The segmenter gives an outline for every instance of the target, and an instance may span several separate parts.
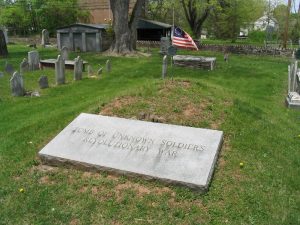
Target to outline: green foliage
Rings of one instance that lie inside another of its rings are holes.
[[[253,31],[249,32],[248,36],[249,40],[256,42],[262,42],[260,43],[264,42],[266,35],[264,31]]]
[[[223,0],[224,4],[220,7],[213,10],[213,16],[210,17],[210,23],[212,27],[211,33],[214,33],[217,38],[222,39],[230,39],[233,41],[235,41],[239,34],[240,28],[247,27],[252,21],[252,23],[257,19],[262,16],[265,6],[266,1],[256,0],[250,0],[246,1],[242,0]]]
[[[79,9],[79,7],[76,0],[66,0],[62,1],[58,0],[18,0],[10,4],[6,3],[4,7],[0,10],[1,15],[0,19],[0,23],[8,28],[15,33],[23,35],[28,34],[39,32],[44,28],[48,29],[51,34],[55,32],[56,28],[80,21],[87,22],[89,19],[89,14],[87,11]]]

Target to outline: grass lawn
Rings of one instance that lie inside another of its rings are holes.
[[[112,60],[112,70],[110,74],[104,73],[100,80],[85,77],[82,81],[73,82],[71,70],[67,74],[67,84],[60,86],[54,86],[54,69],[24,73],[25,89],[41,91],[41,97],[11,97],[8,77],[7,73],[0,81],[0,224],[169,224],[300,224],[300,111],[287,109],[284,104],[287,87],[287,71],[288,59],[282,58],[231,55],[227,64],[222,61],[223,54],[211,52],[201,52],[197,54],[217,57],[217,68],[213,71],[197,70],[182,68],[174,68],[174,83],[169,79],[164,81],[160,79],[162,58],[154,48],[152,57],[127,58],[109,57],[99,54],[79,54],[97,70],[99,63],[103,66],[108,58]],[[120,116],[128,118],[136,117],[141,112],[150,113],[164,118],[166,123],[223,130],[225,135],[225,141],[223,145],[209,192],[202,194],[183,187],[169,186],[159,182],[113,175],[102,172],[96,173],[79,171],[75,169],[44,167],[37,157],[37,152],[81,112]],[[9,61],[17,68],[30,49],[21,45],[11,45]],[[39,90],[37,81],[42,74],[48,75],[51,89]],[[41,58],[53,58],[57,56],[57,51],[52,49],[39,49]],[[4,69],[5,60],[0,58],[0,70]],[[244,163],[244,168],[239,167],[240,162]]]

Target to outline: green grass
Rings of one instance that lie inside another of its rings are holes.
[[[231,55],[228,65],[222,61],[222,54],[210,52],[201,52],[197,54],[217,57],[217,69],[213,71],[196,70],[181,68],[174,68],[175,82],[161,80],[161,56],[157,55],[158,49],[153,49],[153,57],[128,58],[107,57],[100,54],[79,54],[96,69],[100,63],[102,67],[108,58],[112,60],[112,70],[110,74],[104,73],[101,79],[85,78],[81,81],[73,82],[71,70],[67,74],[67,84],[60,86],[54,86],[54,69],[24,73],[25,86],[27,90],[38,90],[41,94],[41,98],[21,97],[11,97],[10,92],[8,75],[0,79],[0,224],[273,224],[300,224],[300,218],[300,153],[300,111],[287,109],[284,104],[287,87],[287,70],[288,60],[283,58]],[[148,112],[165,118],[168,123],[199,127],[217,128],[225,132],[225,140],[209,192],[201,194],[182,187],[168,186],[162,183],[146,181],[142,179],[119,176],[115,177],[103,172],[95,173],[82,172],[75,169],[55,168],[51,170],[43,170],[37,156],[37,152],[81,112],[97,113],[110,108],[111,114],[127,117],[137,116],[138,112]],[[10,56],[9,60],[16,68],[30,49],[20,45],[9,46]],[[39,90],[37,80],[42,73],[48,76],[51,88]],[[39,49],[42,58],[54,58],[57,54],[56,50]],[[121,107],[115,107],[116,97],[122,102]],[[0,68],[4,68],[5,60],[0,59]],[[19,192],[19,188],[25,188],[24,194]],[[239,162],[244,162],[244,168],[240,168]]]

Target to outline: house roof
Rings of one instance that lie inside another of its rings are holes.
[[[159,29],[163,28],[167,29],[172,27],[172,25],[164,23],[158,21],[142,19],[139,19],[137,26],[138,29]]]
[[[105,29],[109,27],[109,25],[107,24],[88,24],[78,23],[74,23],[76,24],[72,24],[67,26],[57,28],[56,30],[57,30],[73,27],[78,27],[78,26],[90,28],[95,29]]]

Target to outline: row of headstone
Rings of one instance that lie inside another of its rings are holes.
[[[111,72],[111,67],[112,69],[111,62],[110,60],[107,60],[105,66],[106,72],[109,73]],[[93,77],[94,76],[94,72],[92,68],[92,66],[88,65],[87,69],[88,75],[89,77]],[[103,72],[103,67],[100,66],[98,70],[97,71],[97,75],[100,76],[101,76],[101,75]]]
[[[10,80],[11,91],[13,96],[17,97],[20,96],[24,96],[25,94],[24,82],[22,74],[21,74],[18,72],[14,72]],[[49,87],[48,83],[48,79],[46,75],[45,77],[44,75],[40,77],[38,82],[41,89],[47,88]],[[35,96],[39,96],[39,93],[38,95]]]

